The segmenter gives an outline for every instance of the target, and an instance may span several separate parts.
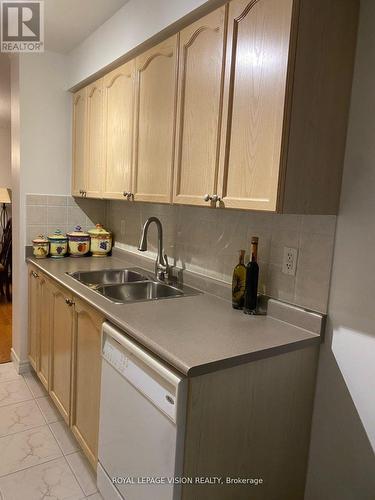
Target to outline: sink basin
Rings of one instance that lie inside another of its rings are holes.
[[[180,297],[199,294],[199,291],[184,285],[179,285],[175,283],[166,283],[158,281],[148,272],[138,268],[126,268],[124,269],[112,269],[93,271],[86,271],[68,272],[67,274],[106,298],[113,303],[122,304],[131,302],[146,301]]]
[[[101,286],[96,288],[96,291],[113,302],[118,303],[153,300],[175,297],[180,297],[186,295],[183,291],[163,283],[148,281],[143,282],[115,285]]]
[[[150,279],[145,271],[138,269],[106,269],[108,270],[88,271],[80,271],[71,273],[67,273],[75,279],[88,286],[92,286],[114,284],[121,284],[142,281],[146,281]]]

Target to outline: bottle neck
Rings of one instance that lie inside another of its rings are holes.
[[[244,265],[244,253],[241,252],[239,256],[239,265]]]
[[[251,260],[252,262],[256,262],[257,261],[257,257],[258,245],[254,243],[252,243],[251,246]]]

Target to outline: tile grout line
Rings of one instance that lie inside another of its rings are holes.
[[[81,453],[81,450],[77,450],[79,451],[72,452],[68,454],[64,455],[64,457],[73,475],[77,481],[82,491],[85,496],[84,498],[88,498],[88,497],[83,490],[83,487],[82,487],[77,475],[76,474],[73,469],[66,457],[77,453]],[[97,480],[95,475],[95,480],[96,492],[91,495],[95,495],[98,491],[97,486]]]

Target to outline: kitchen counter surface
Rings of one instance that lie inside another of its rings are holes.
[[[281,313],[264,316],[249,316],[232,309],[230,302],[209,293],[163,300],[123,304],[114,304],[66,274],[68,272],[130,267],[142,267],[149,270],[153,263],[146,258],[143,266],[135,265],[131,254],[117,250],[115,256],[103,258],[93,258],[36,259],[30,256],[27,261],[101,312],[106,319],[123,330],[131,337],[183,374],[193,376],[304,347],[320,342],[320,336],[316,328],[306,329],[309,323],[323,325],[324,316],[291,307],[298,314],[291,314],[278,302],[274,310],[280,309]],[[297,318],[307,315],[313,315],[302,322],[298,321],[294,325],[288,322],[289,316]]]

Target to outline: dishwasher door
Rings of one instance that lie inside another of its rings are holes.
[[[102,376],[101,385],[98,480],[98,486],[106,500],[122,498],[129,500],[180,500],[181,486],[173,479],[182,475],[183,450],[186,408],[186,379],[167,367],[132,341],[123,333],[108,323],[104,323],[102,342]]]

